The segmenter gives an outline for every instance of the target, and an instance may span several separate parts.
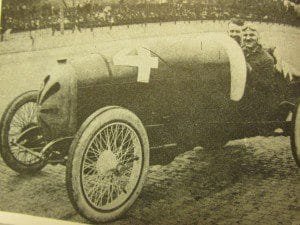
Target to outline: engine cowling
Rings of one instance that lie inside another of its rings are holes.
[[[219,106],[226,105],[230,99],[236,101],[242,98],[246,80],[245,60],[242,51],[235,41],[224,35],[220,34],[202,35],[196,34],[192,36],[184,36],[127,40],[115,42],[113,48],[105,49],[99,54],[80,56],[75,59],[59,60],[56,66],[45,79],[39,98],[39,121],[48,140],[60,137],[73,136],[79,127],[89,115],[100,108],[109,105],[117,105],[127,108],[137,114],[145,124],[152,123],[157,118],[162,118],[176,112],[187,118],[203,113],[207,115],[213,115],[200,111],[214,103]],[[132,59],[146,59],[150,64],[146,71],[147,78],[140,80],[139,76],[143,64]],[[181,86],[185,82],[192,86],[188,87]],[[176,101],[176,104],[169,105],[168,101]],[[206,120],[214,120],[213,116]]]

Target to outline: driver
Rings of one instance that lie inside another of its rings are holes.
[[[268,52],[264,50],[262,46],[259,42],[259,36],[257,31],[254,27],[250,26],[245,26],[242,30],[242,43],[243,41],[242,49],[243,49],[247,64],[247,68],[249,75],[249,81],[256,86],[269,86],[270,82],[274,76],[274,60],[272,56]]]
[[[265,50],[259,42],[259,35],[257,31],[254,27],[249,25],[244,27],[242,30],[242,46],[247,64],[247,83],[245,91],[245,95],[244,108],[249,110],[249,116],[255,115],[262,120],[275,120],[284,121],[288,116],[290,109],[290,104],[286,104],[286,99],[289,95],[288,90],[288,82],[282,74],[275,67],[276,59],[274,55],[270,54],[268,50]]]
[[[276,98],[277,88],[277,83],[275,78],[274,67],[274,60],[272,56],[265,50],[263,48],[259,41],[259,35],[256,29],[252,26],[248,25],[242,29],[242,49],[243,49],[247,65],[247,80],[245,92],[243,108],[245,109],[245,113],[249,116],[249,118],[255,119],[265,120],[267,121],[271,114],[276,111],[280,102],[276,101],[280,101],[280,97]]]

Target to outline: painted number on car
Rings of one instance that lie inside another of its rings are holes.
[[[151,52],[147,49],[141,47],[137,49],[137,54],[135,55],[130,54],[132,51],[132,49],[125,49],[119,52],[113,57],[113,61],[114,65],[127,66],[137,67],[138,71],[137,82],[140,82],[149,83],[151,71],[152,68],[158,68],[158,57],[153,57],[151,56]]]

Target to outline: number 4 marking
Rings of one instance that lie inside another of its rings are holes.
[[[116,65],[138,67],[138,73],[137,82],[140,82],[149,83],[151,68],[158,68],[158,57],[152,57],[150,51],[144,48],[140,47],[137,51],[138,55],[129,55],[132,50],[133,49],[125,49],[119,52],[113,57],[113,61],[114,65]]]

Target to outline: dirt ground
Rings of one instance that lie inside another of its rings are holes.
[[[192,150],[188,149],[177,157],[169,164],[151,166],[146,184],[141,194],[133,206],[124,217],[110,224],[124,225],[129,224],[176,224],[180,225],[191,224],[229,224],[260,224],[264,225],[287,224],[300,225],[300,207],[299,203],[300,183],[299,169],[293,161],[288,137],[256,137],[247,139],[231,141],[222,149],[208,151],[198,147]],[[21,176],[12,171],[0,160],[0,210],[88,223],[73,208],[68,198],[65,186],[65,168],[61,166],[48,166],[35,176]],[[0,55],[0,98],[0,114],[12,98],[25,90],[38,88],[44,76],[43,71],[45,65],[50,65],[59,57],[78,54],[83,49],[88,52],[92,52],[92,48],[78,46],[70,48],[64,48],[41,51],[28,52]],[[285,32],[291,28],[273,27],[267,31],[261,24],[262,40],[271,45],[275,45],[285,58],[296,67],[299,60],[299,28],[291,33]],[[103,49],[112,47],[114,43],[104,43],[105,35],[109,38],[125,34],[121,29],[102,33],[103,29],[95,36],[103,40],[98,47]],[[212,29],[210,24],[185,24],[182,33],[195,32],[205,26]],[[160,28],[155,24],[147,27],[149,33],[156,31],[158,36],[166,27]],[[17,48],[19,41],[15,40],[10,45],[0,46],[1,51],[12,47]],[[176,33],[180,28],[170,24],[169,34]],[[81,40],[91,34],[84,33],[77,36]],[[62,44],[60,37],[48,38]],[[147,28],[130,28],[140,33]],[[30,44],[23,44],[23,48],[30,48]],[[39,42],[40,46],[44,47],[43,43]],[[23,60],[27,60],[24,65]]]
[[[299,212],[299,199],[296,194],[299,193],[299,171],[292,158],[288,137],[256,137],[248,139],[238,140],[229,142],[223,150],[206,151],[199,147],[188,151],[178,156],[170,163],[166,165],[157,165],[151,166],[147,181],[139,198],[126,215],[118,221],[111,223],[120,225],[127,224],[247,224],[292,224],[299,225],[300,221],[296,216]],[[0,205],[0,210],[88,223],[89,222],[80,217],[72,207],[68,199],[65,187],[65,168],[61,166],[48,166],[40,173],[31,177],[20,176],[9,169],[1,162],[0,167],[1,172],[0,179],[1,185],[0,194],[1,198]]]

